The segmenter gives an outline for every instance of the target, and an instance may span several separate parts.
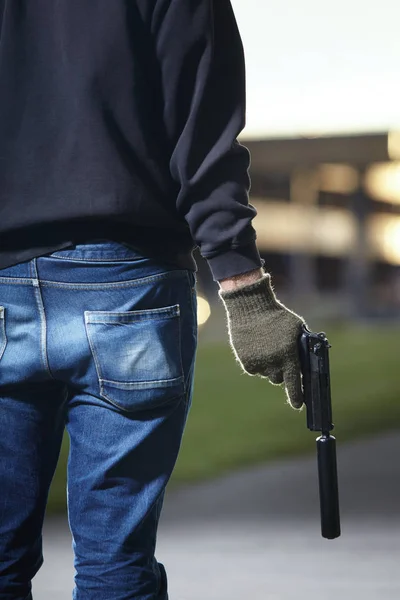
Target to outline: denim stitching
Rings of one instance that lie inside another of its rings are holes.
[[[2,345],[0,349],[0,361],[3,355],[7,344],[7,340],[5,326],[5,308],[2,306],[0,306],[0,337],[4,340]]]
[[[41,338],[40,346],[42,362],[45,369],[51,379],[56,380],[52,373],[48,362],[47,349],[47,326],[46,317],[44,309],[43,300],[40,287],[40,281],[37,276],[37,259],[33,259],[30,264],[30,269],[35,273],[36,277],[33,281],[34,291],[38,306],[41,324]]]
[[[92,344],[90,335],[87,326],[86,320],[85,319],[84,323],[86,334],[91,351],[94,361],[97,374],[98,383],[99,389],[99,395],[102,396],[102,387],[101,380],[102,382],[101,374],[100,365],[97,359],[97,356],[95,352],[94,353],[94,348]]]
[[[120,257],[116,256],[108,258],[104,256],[100,256],[99,258],[92,257],[88,257],[80,258],[74,255],[59,256],[56,254],[52,254],[51,258],[55,257],[59,260],[78,262],[127,262],[125,261],[137,262],[141,259],[130,256],[128,257]],[[98,254],[101,251],[90,251]]]
[[[187,397],[188,385],[184,370],[183,364],[182,347],[182,334],[181,319],[179,319],[179,352],[181,368],[182,373],[184,378],[184,386],[185,402],[186,404],[188,399]],[[186,278],[188,285],[188,292],[187,296],[189,308],[189,310],[193,310],[192,297],[191,291],[192,287],[190,278],[190,274],[189,270],[186,270]],[[190,376],[188,373],[188,379]]]
[[[118,389],[125,389],[129,391],[131,389],[149,389],[163,387],[173,387],[173,386],[181,383],[184,378],[184,375],[181,375],[175,378],[154,380],[144,381],[136,381],[126,382],[111,380],[104,379],[100,379],[103,385],[108,383],[117,388]]]
[[[178,277],[186,274],[186,270],[173,270],[155,275],[131,280],[125,280],[121,282],[109,282],[73,284],[66,282],[56,282],[40,279],[41,286],[49,286],[72,289],[83,290],[105,288],[119,288],[143,285],[161,280]],[[19,285],[34,285],[34,278],[21,278],[1,277],[0,275],[0,283]]]
[[[133,406],[131,409],[121,405],[114,400],[110,398],[104,391],[102,384],[100,390],[100,396],[106,400],[114,406],[123,411],[129,413],[138,412],[137,406]],[[171,398],[166,399],[162,401],[158,401],[156,406],[142,408],[138,411],[154,410],[153,409],[170,403],[173,404],[175,400],[179,398],[183,399],[185,397],[185,393],[182,392]],[[179,401],[178,405],[181,403]]]
[[[115,324],[116,320],[111,317],[120,317],[119,322],[133,323],[150,320],[152,321],[159,320],[166,320],[180,316],[180,309],[179,304],[167,307],[156,309],[138,310],[117,312],[113,311],[93,310],[84,312],[86,322],[90,323]],[[120,319],[124,316],[124,320]]]
[[[194,297],[196,293],[196,284],[197,280],[196,278],[196,274],[190,271],[187,271],[187,277],[189,285],[189,291],[188,295],[189,307],[192,313],[195,313],[194,301]],[[185,402],[188,408],[189,400],[188,394],[189,390],[189,386],[188,384],[192,373],[190,368],[187,375],[185,379]],[[197,327],[197,317],[195,316],[196,329]],[[194,280],[192,285],[191,274]],[[187,417],[188,409],[186,413],[186,419]],[[197,346],[197,338],[196,340],[196,348]],[[196,349],[195,354],[196,356]]]

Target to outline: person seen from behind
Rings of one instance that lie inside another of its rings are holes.
[[[197,246],[210,267],[226,312],[231,347],[243,371],[282,386],[290,405],[298,410],[303,404],[297,341],[304,321],[275,298],[270,275],[261,262],[252,221],[257,211],[249,203],[249,152],[237,139],[245,124],[245,67],[242,43],[230,0],[0,0],[0,597],[4,600],[32,600],[32,580],[43,564],[42,529],[49,491],[66,427],[70,443],[67,479],[67,509],[74,553],[75,579],[74,600],[168,600],[165,566],[155,559],[156,535],[165,489],[174,469],[192,399],[197,336],[195,263],[192,252]]]

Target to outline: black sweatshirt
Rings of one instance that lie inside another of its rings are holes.
[[[208,261],[216,280],[258,268],[261,264],[251,223],[256,211],[248,202],[249,178],[249,151],[236,140],[245,123],[245,72],[243,50],[230,0],[0,0],[0,269],[95,238],[121,240],[183,268],[196,268],[191,253],[196,245]]]

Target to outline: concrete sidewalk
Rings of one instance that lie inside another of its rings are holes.
[[[289,600],[322,597],[326,600],[398,600],[400,594],[400,432],[371,440],[338,445],[338,457],[342,526],[342,536],[336,540],[324,540],[320,534],[318,489],[315,455],[305,459],[284,461],[234,474],[215,481],[172,492],[167,496],[160,526],[157,557],[167,568],[171,600]],[[45,563],[33,581],[34,600],[71,600],[74,570],[72,564],[71,537],[65,520],[47,520],[44,533],[44,551]]]

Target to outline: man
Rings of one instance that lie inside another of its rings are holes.
[[[302,398],[297,340],[303,320],[276,301],[268,273],[264,273],[251,222],[256,212],[249,202],[248,151],[236,141],[245,121],[245,73],[242,47],[230,0],[0,0],[0,558],[0,597],[4,600],[31,600],[31,581],[43,562],[40,531],[65,425],[70,438],[67,499],[75,559],[75,600],[167,600],[167,582],[164,568],[154,557],[156,533],[165,487],[174,467],[192,395],[197,329],[193,249],[197,245],[209,264],[227,311],[230,339],[237,358],[247,373],[265,376],[274,384],[284,384],[291,406],[301,408]]]

